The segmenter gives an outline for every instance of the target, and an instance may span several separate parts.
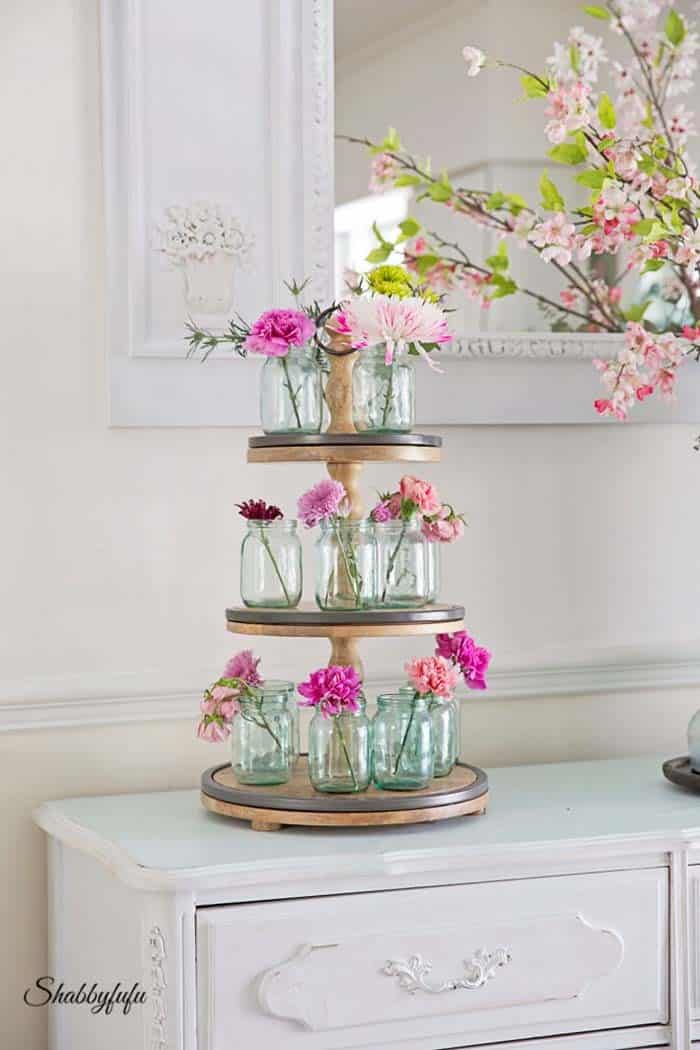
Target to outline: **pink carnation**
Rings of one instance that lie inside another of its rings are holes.
[[[255,658],[251,650],[247,649],[236,654],[230,658],[225,667],[223,678],[238,678],[250,685],[260,685],[263,680],[258,670],[260,659]]]
[[[376,522],[383,523],[389,521],[399,519],[401,511],[401,497],[399,493],[393,493],[384,496],[378,504],[371,510],[370,517]]]
[[[299,497],[297,510],[298,518],[309,528],[314,527],[321,521],[342,513],[341,508],[347,496],[346,491],[342,483],[325,478]]]
[[[358,700],[361,694],[361,680],[353,667],[332,665],[312,672],[307,680],[298,686],[298,691],[305,699],[299,702],[299,706],[308,707],[316,707],[325,718],[342,714],[345,711],[356,712],[359,708]]]
[[[436,640],[436,655],[450,662],[461,671],[466,685],[471,689],[478,690],[483,690],[487,689],[486,675],[491,659],[491,653],[486,649],[477,645],[474,640],[466,631],[462,630],[449,634],[438,634]]]
[[[461,537],[464,533],[464,523],[461,517],[453,512],[449,506],[443,505],[438,515],[431,518],[425,518],[422,523],[422,533],[431,542],[450,543]]]
[[[263,313],[253,325],[242,346],[251,352],[276,357],[286,356],[290,348],[304,346],[315,332],[315,323],[302,311],[287,309],[273,309]]]
[[[441,657],[416,658],[408,662],[405,666],[410,682],[420,696],[433,695],[447,699],[451,699],[458,680],[457,671],[452,667]]]
[[[416,505],[421,514],[431,516],[439,513],[442,505],[436,489],[430,484],[410,475],[406,475],[401,478],[399,489],[402,500],[411,501]]]

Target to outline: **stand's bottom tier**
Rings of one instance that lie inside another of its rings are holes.
[[[249,822],[254,830],[278,830],[285,825],[300,825],[312,827],[356,827],[402,825],[437,821],[464,815],[484,813],[488,799],[488,778],[479,768],[460,762],[448,776],[433,780],[427,788],[416,791],[388,791],[371,786],[367,791],[357,794],[327,794],[315,792],[309,780],[307,757],[301,756],[289,782],[278,786],[256,787],[239,784],[229,764],[213,767],[202,774],[201,799],[204,807],[215,813]]]

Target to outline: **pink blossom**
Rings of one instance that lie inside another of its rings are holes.
[[[471,667],[464,669],[464,680],[468,688],[476,690],[483,690],[487,689],[486,675],[491,659],[491,653],[483,647],[475,646],[472,655]]]
[[[422,525],[423,535],[431,542],[451,543],[464,535],[464,522],[461,516],[456,514],[449,505],[443,505],[435,517],[424,518]]]
[[[378,502],[370,513],[371,519],[376,522],[383,523],[393,520],[399,515],[393,513],[388,500]]]
[[[491,301],[488,297],[488,292],[491,288],[492,278],[490,274],[483,274],[477,271],[466,268],[462,268],[459,273],[458,278],[458,282],[460,286],[465,293],[467,298],[481,303],[482,307],[487,308],[491,305]]]
[[[458,679],[457,671],[439,656],[437,657],[417,658],[410,661],[404,666],[411,684],[417,693],[421,696],[431,695],[448,699],[452,698]]]
[[[580,306],[581,294],[577,289],[571,288],[567,288],[560,291],[559,296],[560,300],[565,307],[569,309],[575,309]]]
[[[326,520],[342,513],[347,496],[346,491],[342,483],[329,479],[323,479],[302,495],[298,500],[297,515],[307,528],[315,527],[321,520]]]
[[[669,132],[676,140],[677,145],[683,145],[688,137],[696,134],[694,122],[694,115],[683,105],[679,105],[671,115],[669,123]]]
[[[317,708],[325,718],[340,715],[345,711],[356,712],[359,708],[359,701],[362,691],[362,683],[356,671],[352,667],[336,665],[331,665],[312,672],[307,680],[298,686],[298,691],[305,699],[299,702],[299,706]]]
[[[447,324],[443,310],[435,304],[413,296],[401,299],[384,295],[376,295],[365,299],[359,298],[346,302],[342,308],[342,319],[352,346],[358,348],[370,345],[386,345],[385,361],[388,365],[392,362],[394,353],[405,352],[411,343],[421,352],[421,344],[428,343],[442,344],[451,340],[452,334]]]
[[[556,212],[550,219],[544,220],[534,226],[530,234],[530,239],[536,247],[542,249],[541,256],[545,262],[553,260],[563,265],[567,265],[571,262],[574,243],[575,228],[563,212]]]
[[[472,46],[465,46],[462,51],[462,55],[467,66],[467,76],[472,77],[476,77],[483,67],[486,61],[486,55],[479,49]]]
[[[273,309],[263,313],[253,325],[243,345],[248,351],[268,356],[285,357],[291,347],[302,347],[308,342],[315,330],[315,323],[302,311],[287,309]]]
[[[570,133],[582,128],[589,122],[591,115],[591,109],[589,99],[591,86],[580,79],[570,84],[566,83],[560,85],[548,95],[548,104],[545,110],[545,115],[551,118],[545,129],[545,134],[550,141],[556,144],[562,143]]]
[[[263,680],[258,671],[258,667],[260,663],[260,658],[255,658],[251,650],[247,649],[241,651],[230,658],[225,667],[223,678],[238,678],[250,685],[257,685],[261,684]]]
[[[197,728],[197,737],[205,741],[212,743],[216,743],[224,741],[230,734],[230,727],[215,717],[210,717],[204,716],[199,722]]]
[[[402,501],[411,501],[418,509],[421,514],[430,516],[438,513],[442,505],[436,489],[429,483],[410,475],[405,475],[400,479],[399,490]]]
[[[392,184],[398,173],[398,166],[397,162],[393,157],[386,153],[380,153],[373,156],[371,168],[371,176],[369,186],[370,192],[383,192],[388,186]]]

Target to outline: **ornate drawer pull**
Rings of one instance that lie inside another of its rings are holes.
[[[484,986],[495,976],[498,969],[511,961],[511,955],[506,949],[498,948],[492,953],[480,948],[469,960],[464,961],[466,974],[462,977],[441,982],[430,982],[427,978],[432,970],[432,963],[424,960],[419,954],[411,955],[407,961],[395,960],[388,960],[381,972],[390,977],[397,977],[399,986],[411,994],[421,991],[434,994],[461,989],[475,990]]]

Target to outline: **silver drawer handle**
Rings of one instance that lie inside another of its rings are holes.
[[[397,977],[399,986],[410,994],[415,994],[418,990],[433,994],[462,989],[475,990],[482,987],[495,977],[498,969],[511,961],[511,954],[507,949],[498,948],[493,952],[488,952],[484,949],[480,949],[468,960],[464,960],[465,976],[441,982],[432,982],[427,979],[432,970],[432,963],[424,960],[419,954],[412,955],[406,960],[388,960],[381,972],[390,977]]]

